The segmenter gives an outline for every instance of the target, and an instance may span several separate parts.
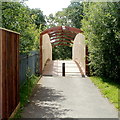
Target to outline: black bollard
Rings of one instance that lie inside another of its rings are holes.
[[[65,63],[62,63],[62,76],[65,76]]]

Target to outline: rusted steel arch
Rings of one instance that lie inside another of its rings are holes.
[[[62,30],[62,26],[56,26],[58,27],[53,27],[46,30],[41,33],[41,35],[48,33],[48,35],[51,31],[52,34],[52,32]]]
[[[65,39],[70,40],[74,40],[75,37],[71,38],[71,37],[60,35],[62,36],[55,36],[50,38],[50,41],[58,39]]]
[[[72,38],[61,36],[63,37],[56,37],[49,40],[53,41],[52,40],[62,39],[73,40],[71,41],[75,40]]]
[[[62,30],[58,30],[60,31],[51,32],[48,34],[52,36],[53,35],[58,35],[62,33],[63,31]],[[77,34],[71,31],[67,31],[65,30],[64,29],[64,34],[69,35],[71,35],[75,36]]]
[[[59,34],[52,34],[54,35],[49,34],[50,37],[62,36],[69,37],[73,39],[76,35],[66,34],[61,33]]]
[[[53,43],[64,42],[73,44],[73,42],[65,40],[58,40],[53,42],[52,41],[52,45]]]
[[[45,34],[48,34],[50,38],[51,41],[53,40],[58,41],[56,40],[61,40],[61,39],[66,40],[73,41],[76,35],[76,34],[80,33],[84,32],[83,31],[77,28],[70,27],[66,26],[56,26],[58,27],[53,27],[48,29],[44,31],[40,34],[41,36]],[[51,43],[52,44],[56,43],[55,42],[51,42]],[[41,40],[41,44],[42,46],[42,42]],[[64,41],[60,41],[62,42]]]
[[[53,27],[46,30],[41,33],[41,35],[48,33],[49,35],[51,33],[52,35],[54,32],[61,31],[61,32],[66,31],[71,31],[75,33],[83,33],[83,31],[77,28],[65,26],[56,26],[58,27]],[[53,33],[52,33],[52,32],[53,32]]]
[[[67,46],[71,46],[69,44],[61,43],[57,44],[52,45],[53,48],[57,46],[62,46],[60,45]]]

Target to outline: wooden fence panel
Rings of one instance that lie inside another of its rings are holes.
[[[9,118],[19,103],[19,33],[18,33],[4,29],[0,28],[0,119],[2,119]]]

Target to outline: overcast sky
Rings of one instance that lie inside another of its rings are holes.
[[[48,15],[52,13],[54,14],[58,11],[61,11],[63,7],[64,8],[68,7],[69,4],[70,6],[70,1],[72,0],[29,0],[25,2],[27,3],[26,4],[31,8],[40,8],[43,12],[44,15]]]

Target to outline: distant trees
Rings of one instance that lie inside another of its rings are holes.
[[[89,59],[90,63],[89,63],[91,75],[95,75],[105,77],[113,81],[120,81],[119,77],[120,73],[120,30],[120,2],[116,2],[110,3],[112,2],[96,3],[98,2],[94,3],[84,3],[84,17],[82,21],[82,27],[86,38],[86,42],[88,46],[89,50]]]
[[[31,9],[27,7],[24,3],[25,2],[18,3],[20,2],[2,2],[2,23],[1,27],[15,31],[19,32],[21,34],[20,37],[20,52],[23,53],[28,52],[35,49],[38,49],[39,45],[39,34],[42,29],[43,31],[43,29],[45,25],[45,20],[44,15],[43,15],[41,10],[39,9]]]
[[[69,24],[73,27],[77,28],[81,28],[82,26],[81,21],[83,18],[83,3],[77,2],[73,2],[75,1],[71,2],[71,3],[68,7],[67,9],[66,7],[66,14],[69,21],[70,21]]]
[[[47,23],[48,23],[47,27],[52,28],[50,27],[61,26],[67,26],[72,27],[81,28],[81,22],[80,22],[83,18],[83,4],[79,2],[72,1],[70,5],[66,8],[65,7],[62,11],[58,11],[55,15],[51,14],[47,17]],[[56,59],[71,59],[72,57],[72,47],[66,46],[55,46],[57,47],[53,48],[53,58]]]
[[[81,21],[83,17],[83,4],[79,2],[76,2],[72,1],[70,5],[66,8],[65,7],[62,11],[58,11],[55,15],[51,14],[47,17],[48,27],[59,26],[67,26],[72,27],[81,28],[81,24],[80,20]]]
[[[61,60],[70,59],[72,58],[72,47],[66,46],[55,46],[57,47],[53,48],[53,60],[57,59]]]
[[[30,9],[30,17],[32,18],[33,24],[35,24],[37,29],[39,29],[43,30],[46,24],[45,17],[40,9],[36,8],[34,9]]]

